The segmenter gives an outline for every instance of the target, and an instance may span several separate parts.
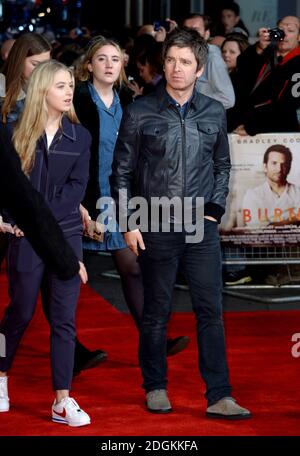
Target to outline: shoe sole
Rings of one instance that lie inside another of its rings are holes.
[[[167,351],[167,356],[173,356],[179,353],[185,349],[188,345],[190,342],[190,341],[189,337],[185,336],[184,336],[180,338],[180,339],[171,349]]]
[[[66,420],[58,418],[52,417],[52,421],[56,423],[69,425],[71,427],[81,427],[87,425],[88,425],[92,422],[90,421],[85,423],[71,424],[66,421]]]
[[[0,409],[0,413],[4,412],[8,412],[9,410],[9,406],[8,408],[2,409]]]
[[[172,408],[165,410],[155,410],[151,409],[148,407],[146,407],[147,411],[154,414],[167,414],[172,412]]]
[[[226,286],[235,285],[243,284],[252,282],[252,277],[248,276],[249,277],[244,277],[241,279],[235,281],[229,282],[225,282],[225,284]]]
[[[231,415],[227,415],[215,413],[206,412],[206,417],[213,419],[217,419],[234,420],[242,420],[252,418],[252,415],[250,414],[243,414]]]

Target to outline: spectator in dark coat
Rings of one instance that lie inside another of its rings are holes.
[[[235,132],[241,135],[274,132],[292,132],[299,131],[299,122],[300,98],[295,89],[295,75],[299,74],[300,62],[300,48],[299,44],[300,34],[300,21],[298,17],[288,16],[279,21],[277,26],[284,31],[285,37],[271,48],[268,30],[264,28],[260,29],[260,36],[257,48],[263,50],[261,54],[252,52],[252,60],[245,53],[242,60],[243,66],[238,61],[238,71],[240,84],[243,85],[244,75],[251,73],[247,80],[255,81],[251,91],[249,83],[243,97],[241,121]],[[256,76],[251,69],[257,67],[256,62],[261,59],[265,60]]]
[[[233,35],[228,35],[222,44],[221,49],[222,55],[228,69],[229,75],[234,89],[235,95],[235,104],[233,107],[226,110],[227,122],[227,131],[232,132],[235,127],[239,124],[240,120],[239,108],[240,102],[239,86],[238,81],[237,64],[237,60],[238,56],[242,54],[247,48],[249,46],[248,41],[244,36],[238,33],[231,34]]]

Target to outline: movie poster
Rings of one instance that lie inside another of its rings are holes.
[[[300,133],[289,133],[287,134],[263,134],[252,137],[248,136],[244,137],[233,134],[229,136],[232,165],[230,184],[230,190],[227,200],[227,208],[220,227],[221,242],[225,246],[250,246],[254,247],[271,246],[294,246],[300,243]]]

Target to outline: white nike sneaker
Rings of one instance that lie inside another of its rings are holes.
[[[52,409],[52,421],[59,423],[66,424],[70,426],[75,427],[84,426],[90,424],[91,420],[88,414],[82,410],[80,408],[78,404],[72,397],[67,397],[63,399],[58,403],[54,402]]]
[[[8,377],[6,376],[4,377],[0,377],[0,412],[8,412],[9,410],[9,401],[7,384],[8,382]]]

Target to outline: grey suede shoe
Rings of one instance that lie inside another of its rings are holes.
[[[151,391],[146,394],[146,403],[148,411],[152,412],[153,413],[168,413],[172,411],[172,408],[165,389],[157,389],[152,391]]]
[[[214,404],[208,407],[206,411],[206,416],[210,418],[219,418],[229,420],[235,420],[246,419],[251,418],[251,412],[248,410],[238,405],[235,400],[231,397],[224,397]]]

